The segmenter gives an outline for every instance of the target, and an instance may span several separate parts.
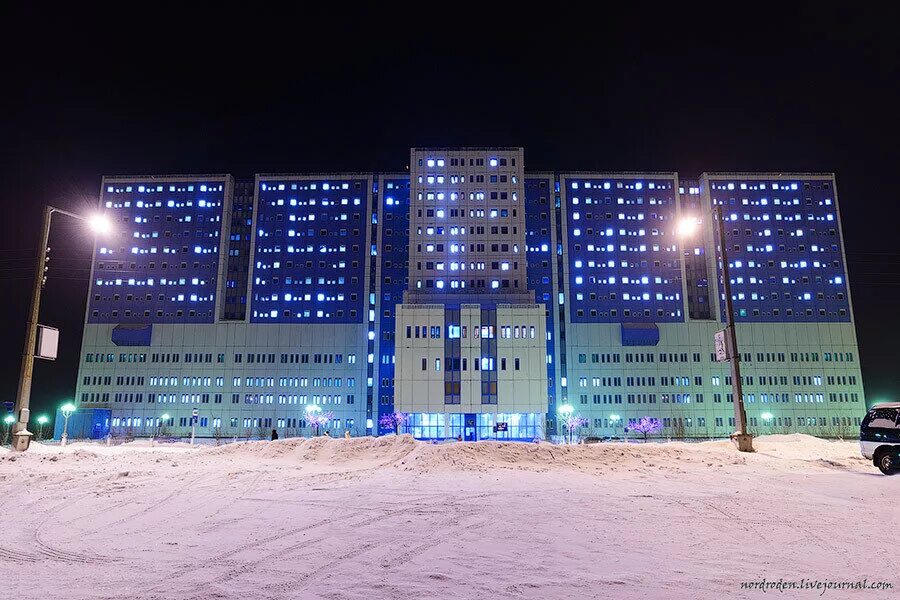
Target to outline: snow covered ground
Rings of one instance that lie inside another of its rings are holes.
[[[130,599],[379,598],[404,599],[437,598],[888,598],[900,591],[900,476],[885,477],[859,455],[858,444],[793,435],[758,438],[756,455],[738,454],[728,442],[567,446],[483,442],[432,445],[401,437],[244,442],[220,447],[152,446],[142,441],[115,447],[78,443],[65,448],[35,444],[26,455],[0,450],[0,598]],[[888,581],[894,590],[779,592],[741,589],[741,581],[775,580]]]

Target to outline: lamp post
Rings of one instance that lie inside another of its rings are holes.
[[[730,437],[736,444],[739,451],[746,452],[753,452],[752,437],[747,431],[747,420],[742,391],[742,386],[740,368],[740,358],[733,312],[733,304],[723,217],[721,206],[716,205],[713,210],[713,215],[717,224],[722,272],[723,289],[726,305],[725,309],[726,315],[725,343],[727,347],[726,360],[730,362],[731,368],[732,390],[735,418],[735,430]],[[681,221],[678,228],[678,233],[683,237],[689,237],[697,228],[697,220],[688,218]]]
[[[613,422],[614,437],[615,437],[617,432],[617,429],[621,420],[620,416],[616,414],[612,414],[613,415],[610,415],[609,420],[612,424]]]
[[[170,415],[168,413],[164,413],[160,418],[157,428],[157,437],[159,437],[163,423],[164,423],[170,419]]]
[[[64,428],[61,437],[60,446],[66,446],[68,437],[67,428],[69,418],[76,410],[75,404],[70,403],[65,403],[60,409],[61,412],[64,418]]]
[[[28,450],[32,434],[27,429],[30,413],[30,398],[41,295],[47,269],[46,263],[52,214],[58,213],[78,219],[87,223],[91,229],[97,233],[108,232],[111,226],[109,221],[102,215],[87,217],[51,206],[45,206],[43,216],[43,223],[30,307],[26,330],[14,416],[16,421],[13,427],[13,448],[20,451]]]
[[[44,429],[46,425],[49,421],[49,418],[45,415],[40,415],[37,419],[39,426],[39,430],[37,439],[42,441],[44,433]]]
[[[11,414],[7,414],[4,418],[4,424],[6,425],[5,429],[4,438],[4,442],[3,440],[4,446],[7,442],[9,437],[10,428],[15,421],[15,417]]]
[[[560,405],[558,409],[558,413],[562,421],[566,421],[574,412],[574,408],[571,404],[565,403],[567,404]],[[565,423],[566,431],[564,435],[564,440],[569,441],[571,431],[570,433],[568,426],[568,423]]]

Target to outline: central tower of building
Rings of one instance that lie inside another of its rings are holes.
[[[435,149],[412,148],[410,163],[410,210],[408,288],[402,305],[397,306],[395,409],[410,414],[410,425],[435,438],[458,437],[469,440],[495,438],[527,440],[543,433],[547,400],[545,307],[535,303],[534,291],[527,287],[525,247],[524,169],[522,148],[491,148]]]

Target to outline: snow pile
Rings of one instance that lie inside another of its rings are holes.
[[[389,466],[400,461],[417,447],[429,445],[415,440],[410,436],[363,437],[346,439],[341,438],[335,439],[324,436],[313,438],[290,438],[271,441],[251,441],[234,443],[205,450],[205,455],[219,459],[242,460],[272,460],[306,468],[315,468],[329,470],[363,470]]]
[[[756,440],[757,454],[738,454],[730,441],[694,443],[609,443],[585,445],[556,445],[544,443],[495,442],[491,441],[435,444],[417,441],[408,435],[373,438],[332,439],[325,437],[242,442],[207,450],[204,454],[218,457],[277,460],[303,468],[362,470],[389,467],[422,474],[452,471],[470,471],[483,472],[496,469],[543,472],[560,469],[592,473],[605,473],[621,471],[680,469],[702,469],[745,464],[749,461],[774,462],[773,468],[794,469],[794,461],[808,462],[813,467],[820,463],[828,467],[865,467],[868,462],[860,457],[857,443],[828,441],[801,434],[785,436],[762,436]]]
[[[19,456],[6,450],[6,460],[27,459],[31,455],[73,461],[107,458],[118,460],[141,453],[176,457],[187,453],[198,462],[250,463],[257,461],[281,463],[309,471],[325,472],[356,471],[390,468],[422,474],[456,471],[486,472],[495,469],[542,472],[561,469],[596,474],[626,471],[672,470],[681,471],[763,463],[772,469],[793,470],[800,462],[807,468],[866,470],[870,464],[860,455],[857,442],[825,440],[802,434],[759,436],[754,441],[756,452],[752,454],[737,453],[729,440],[694,443],[607,443],[583,445],[481,441],[435,444],[414,440],[410,435],[350,438],[290,438],[273,441],[246,441],[217,446],[191,446],[185,443],[158,444],[143,440],[107,447],[104,443],[78,442],[65,447],[34,443],[28,453]]]
[[[92,600],[181,598],[227,600],[308,598],[417,600],[421,598],[695,598],[701,600],[762,597],[741,589],[741,581],[813,578],[834,581],[892,581],[896,584],[896,540],[882,533],[896,522],[897,478],[884,477],[859,455],[858,444],[795,435],[758,437],[756,454],[739,454],[730,442],[569,445],[496,442],[429,444],[404,436],[240,442],[217,447],[138,442],[108,447],[103,443],[74,443],[64,448],[34,443],[27,454],[0,450],[0,501],[7,527],[0,543],[5,588],[24,598],[64,597]]]
[[[825,468],[865,469],[871,465],[871,461],[862,458],[858,441],[828,440],[804,434],[794,433],[759,436],[754,439],[754,454],[745,456],[750,460],[760,461],[771,463],[773,467],[796,468],[798,463]],[[704,442],[700,446],[726,452],[734,448],[729,440]],[[778,459],[773,461],[766,459]]]

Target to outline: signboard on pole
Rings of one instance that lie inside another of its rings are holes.
[[[196,424],[198,420],[198,409],[193,407],[192,412],[192,424]]]
[[[35,357],[47,360],[54,360],[57,358],[59,335],[59,330],[55,328],[41,325],[38,325],[37,341]]]
[[[729,355],[729,347],[727,335],[728,335],[728,328],[715,332],[714,336],[715,356],[717,362],[724,362],[731,358]]]

